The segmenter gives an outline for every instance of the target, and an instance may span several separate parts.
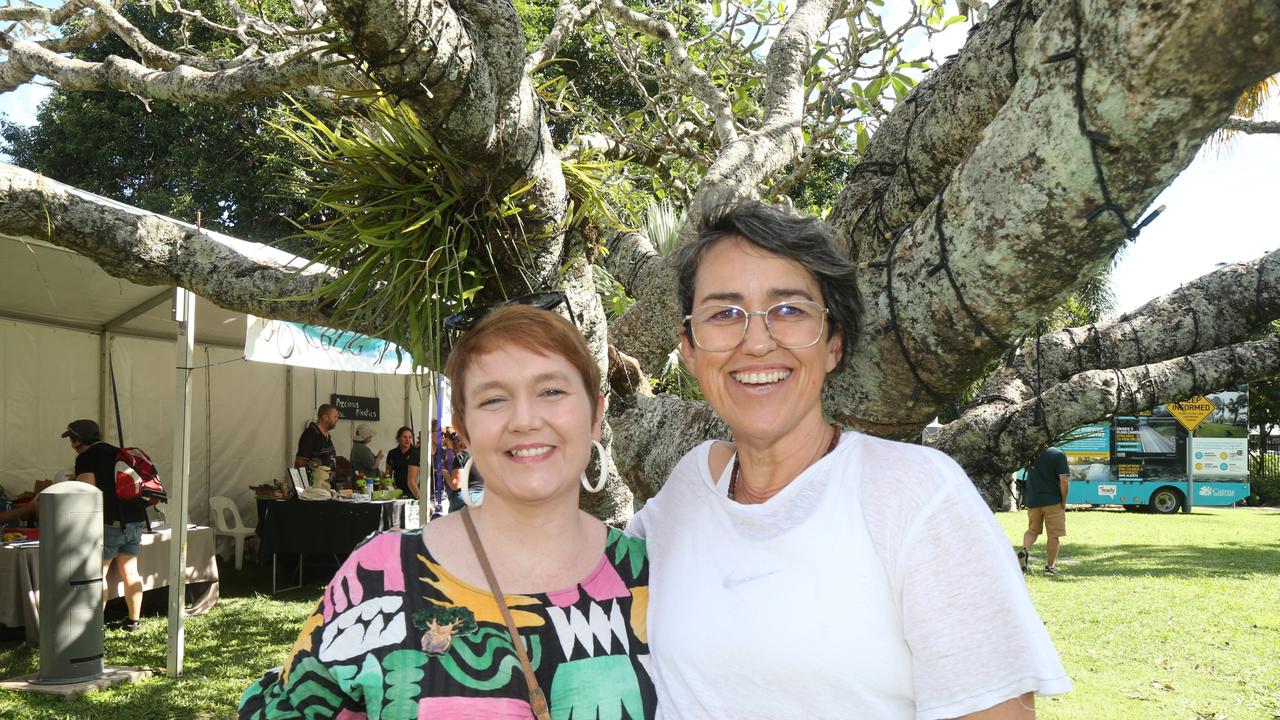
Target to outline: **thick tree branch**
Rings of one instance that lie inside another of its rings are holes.
[[[84,4],[81,0],[70,0],[55,8],[42,7],[34,5],[28,5],[0,8],[0,21],[9,22],[28,22],[56,26],[61,25],[83,10]]]
[[[599,8],[598,0],[592,0],[579,8],[576,0],[561,0],[557,7],[552,29],[537,48],[529,55],[525,62],[525,72],[531,74],[545,62],[555,58],[564,39],[575,29],[590,19]]]
[[[241,254],[193,226],[93,196],[14,166],[0,164],[0,232],[11,237],[40,239],[72,250],[89,257],[111,275],[142,285],[182,286],[228,310],[305,323],[333,325],[327,311],[317,302],[274,299],[311,293],[328,277],[322,273],[305,273]],[[361,331],[360,327],[345,327],[350,330]]]
[[[1038,451],[1075,427],[1115,415],[1133,414],[1208,392],[1280,374],[1280,334],[1167,361],[1128,368],[1085,371],[1044,391],[1042,398],[1015,397],[999,403],[988,403],[945,426],[930,439],[930,444],[952,456],[974,476],[998,478],[1027,463]],[[990,496],[995,494],[994,488],[985,488]]]
[[[981,142],[922,213],[869,268],[865,283],[868,333],[854,346],[849,369],[830,388],[831,409],[842,422],[887,436],[914,436],[946,401],[985,370],[986,364],[1066,298],[1079,281],[1094,274],[1130,236],[1149,202],[1191,161],[1203,140],[1223,123],[1243,89],[1274,73],[1280,62],[1280,14],[1267,2],[1224,4],[1186,0],[1134,8],[1121,1],[1088,3],[1085,17],[1079,0],[1067,0],[1052,7],[1039,19],[1030,56],[1008,101],[983,132]],[[1247,43],[1231,33],[1234,27],[1256,28]]]
[[[646,500],[658,491],[679,459],[692,448],[708,438],[730,438],[729,429],[707,403],[689,401],[669,395],[648,396],[635,395],[633,404],[625,408],[611,409],[609,421],[614,433],[613,457],[619,471],[640,500]]]
[[[664,260],[645,236],[636,232],[618,232],[611,237],[607,244],[608,252],[604,259],[604,264],[609,273],[626,288],[643,285],[643,278],[656,273],[665,272]]]
[[[1228,119],[1223,126],[1224,130],[1243,132],[1247,134],[1280,134],[1280,121],[1256,121],[1243,118],[1239,118],[1234,117]]]
[[[65,90],[96,91],[116,90],[155,100],[224,103],[241,103],[311,86],[354,89],[358,87],[356,79],[346,69],[326,67],[314,54],[324,49],[324,43],[314,43],[248,61],[236,67],[224,70],[206,71],[182,65],[160,73],[132,60],[111,56],[99,63],[64,57],[33,42],[16,40],[0,32],[0,48],[9,52],[9,61],[0,64],[0,92],[14,89],[37,75],[48,77]]]
[[[111,5],[103,0],[82,0],[86,6],[94,9],[98,17],[138,55],[147,67],[171,70],[181,65],[186,65],[196,69],[209,71],[228,68],[227,64],[217,62],[205,57],[179,54],[161,47],[150,40]]]
[[[982,139],[982,131],[1008,99],[1018,75],[1027,65],[1026,51],[1034,35],[1034,24],[1049,0],[1005,0],[993,10],[987,20],[974,27],[960,52],[926,77],[877,129],[836,203],[829,219],[855,258],[870,258],[882,255],[893,229],[914,220],[944,185],[955,169]]]
[[[833,22],[835,15],[843,4],[843,0],[801,0],[785,23],[769,50],[766,62],[767,74],[764,113],[765,123],[798,123],[803,114],[806,89],[805,77],[812,63],[813,49],[818,38]],[[857,2],[849,12],[855,16],[860,13],[863,3]]]
[[[521,204],[530,209],[522,218],[522,238],[493,239],[514,277],[523,272],[537,286],[548,285],[563,257],[563,217],[569,203],[558,156],[554,150],[542,103],[525,71],[524,31],[514,5],[492,0],[425,0],[419,3],[403,3],[396,0],[334,0],[329,9],[344,28],[356,54],[382,90],[413,108],[426,130],[456,157],[465,158],[463,181],[476,196],[502,196],[533,181],[521,196]],[[533,252],[518,256],[517,243],[527,241]]]
[[[80,29],[60,37],[42,40],[37,43],[42,47],[54,53],[70,53],[85,49],[110,33],[107,24],[100,18],[95,15]]]
[[[1280,249],[1254,261],[1227,266],[1201,277],[1123,317],[1088,327],[1072,328],[1044,335],[1037,343],[1027,342],[1011,367],[1028,383],[1038,366],[1042,384],[1055,383],[1087,369],[1122,368],[1170,359],[1243,341],[1255,335],[1280,316]]]

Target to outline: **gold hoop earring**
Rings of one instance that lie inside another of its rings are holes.
[[[588,478],[585,467],[581,475],[580,481],[584,490],[590,493],[597,493],[603,489],[608,477],[608,472],[609,460],[602,445],[598,442],[594,441],[591,443],[598,453],[600,460],[600,474],[597,482],[593,487]]]

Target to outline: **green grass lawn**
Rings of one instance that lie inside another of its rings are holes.
[[[1070,511],[1058,577],[1028,576],[1028,587],[1073,682],[1074,691],[1067,696],[1039,700],[1040,717],[1052,720],[1266,719],[1280,718],[1280,512],[1265,509],[1197,510],[1191,515],[1159,516],[1098,509]],[[1019,544],[1025,521],[1023,514],[1005,513],[998,517],[1013,543]],[[1032,551],[1033,568],[1043,568],[1044,537]]]
[[[1280,512],[1264,509],[1198,510],[1191,515],[1159,516],[1104,510],[1070,511],[1059,577],[1028,576],[1029,589],[1074,682],[1073,694],[1039,701],[1040,717],[1050,720],[1201,720],[1275,720],[1280,717]],[[71,700],[0,690],[0,718],[102,718],[112,720],[232,717],[239,694],[267,668],[283,662],[302,623],[318,598],[327,570],[315,569],[308,587],[269,600],[270,568],[246,564],[245,571],[223,570],[222,599],[210,614],[187,620],[185,675],[179,680],[164,678],[165,644],[163,602],[144,617],[144,630],[135,634],[107,631],[107,663],[158,668],[158,677]],[[0,678],[36,671],[39,650],[16,641],[0,642]],[[1010,512],[998,516],[1012,542],[1020,542],[1025,515]],[[1043,537],[1032,557],[1043,566]]]
[[[208,614],[187,619],[185,626],[186,651],[183,678],[176,680],[166,677],[166,625],[164,592],[148,594],[141,631],[133,633],[107,629],[105,643],[105,663],[113,665],[140,666],[154,669],[157,676],[137,684],[123,685],[70,700],[34,693],[21,693],[0,690],[0,717],[6,720],[39,719],[167,720],[178,718],[234,718],[239,694],[269,668],[284,662],[304,621],[314,607],[334,567],[307,569],[308,586],[270,598],[270,565],[258,566],[247,559],[242,573],[221,562],[221,600]],[[39,664],[39,648],[17,641],[0,642],[0,680],[37,671]]]

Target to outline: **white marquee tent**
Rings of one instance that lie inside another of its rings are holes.
[[[60,434],[73,418],[98,420],[107,441],[115,443],[118,437],[111,391],[110,367],[114,372],[125,444],[145,449],[157,464],[162,480],[172,473],[175,412],[173,289],[140,286],[111,277],[86,258],[43,242],[0,237],[0,262],[6,281],[0,284],[0,483],[11,495],[31,488],[38,479],[55,479],[74,464],[74,454]],[[377,432],[372,447],[386,450],[393,446],[395,429],[413,419],[420,426],[423,406],[415,377],[296,368],[243,360],[246,317],[199,299],[196,311],[196,350],[192,382],[192,420],[189,507],[191,521],[208,523],[208,497],[221,494],[234,499],[247,523],[254,523],[254,502],[249,486],[284,478],[302,429],[332,393],[379,397],[380,421],[365,421]],[[356,423],[344,420],[333,434],[339,455],[349,455]]]
[[[147,450],[167,484],[177,542],[171,543],[170,576],[180,577],[186,550],[185,519],[208,523],[210,496],[231,497],[248,523],[257,522],[251,486],[284,477],[293,460],[298,435],[332,393],[379,398],[379,421],[371,421],[377,447],[393,447],[395,429],[430,415],[435,407],[430,384],[420,390],[415,377],[293,367],[244,360],[247,317],[197,299],[194,314],[178,307],[192,295],[172,288],[144,287],[110,276],[85,257],[40,240],[0,235],[0,386],[0,485],[13,495],[32,488],[41,479],[61,479],[73,465],[75,456],[61,433],[73,418],[97,419],[107,441],[120,442]],[[183,672],[182,588],[170,587],[167,672],[175,677]],[[241,255],[302,269],[306,262],[268,247],[208,232],[204,235]],[[150,213],[46,179],[67,192],[141,217]],[[346,422],[334,434],[338,454],[348,455],[356,423]],[[187,468],[185,483],[173,471],[177,456]],[[178,364],[193,371],[179,374]]]

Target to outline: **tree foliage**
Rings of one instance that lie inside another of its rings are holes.
[[[289,159],[298,155],[293,145],[269,127],[282,99],[272,98],[236,105],[154,101],[127,94],[70,92],[57,87],[36,113],[36,123],[27,127],[0,120],[0,151],[10,156],[14,163],[72,185],[138,207],[193,222],[199,213],[209,228],[264,242],[277,242],[293,231],[291,221],[307,207],[307,199],[295,192]],[[206,27],[182,23],[174,14],[140,4],[123,6],[121,15],[147,35],[167,43],[182,44],[215,56],[234,55],[232,45]],[[132,52],[118,35],[106,34],[70,55],[79,61],[94,62]],[[214,17],[227,14],[219,3],[205,2],[199,10]],[[280,15],[286,6],[274,1],[263,4],[264,12]],[[65,33],[84,32],[84,22],[72,22]]]

